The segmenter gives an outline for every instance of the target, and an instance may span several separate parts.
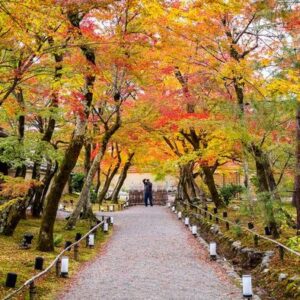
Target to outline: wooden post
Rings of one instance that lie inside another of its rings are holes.
[[[254,245],[257,246],[258,246],[258,242],[259,238],[256,234],[254,237]]]
[[[36,298],[36,289],[34,281],[32,281],[31,283],[30,281],[29,292],[29,299],[31,300],[35,300]]]
[[[77,244],[75,245],[74,246],[74,258],[77,262],[79,259],[79,245]]]
[[[216,224],[219,224],[219,218],[217,217],[215,217]]]
[[[229,222],[226,222],[226,229],[229,230],[230,226]]]
[[[56,263],[56,276],[59,277],[60,277],[60,270],[61,264],[61,260],[59,257]]]
[[[213,215],[209,214],[209,220],[212,220],[212,216]]]
[[[279,245],[278,247],[279,249],[280,260],[283,261],[284,259],[284,248],[283,247]]]

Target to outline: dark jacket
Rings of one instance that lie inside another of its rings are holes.
[[[152,183],[151,182],[147,182],[145,185],[145,193],[152,194]]]

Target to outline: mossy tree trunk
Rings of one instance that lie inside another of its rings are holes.
[[[90,108],[93,98],[93,90],[95,79],[96,79],[94,75],[90,74],[85,76],[84,97],[83,101],[84,107],[84,115],[78,115],[76,119],[76,126],[69,144],[65,152],[64,157],[58,171],[55,176],[49,193],[46,199],[46,203],[43,214],[39,235],[37,249],[43,251],[54,251],[53,238],[53,230],[59,203],[65,186],[73,169],[75,166],[84,143],[87,127],[88,118],[90,113]],[[96,65],[96,60],[94,50],[83,44],[80,48],[88,63],[94,66]],[[80,35],[80,23],[84,16],[84,14],[75,11],[67,15],[71,24],[78,29]]]
[[[298,101],[297,105],[296,120],[296,159],[295,174],[294,185],[293,200],[293,204],[296,208],[297,215],[296,220],[296,224],[298,232],[300,231],[300,105]]]
[[[17,201],[17,203],[11,206],[8,212],[8,216],[7,216],[5,224],[3,224],[2,234],[8,236],[12,236],[16,228],[23,216],[30,202],[30,200],[34,191],[34,187],[31,187],[24,198]]]
[[[205,182],[210,192],[212,199],[212,200],[217,208],[222,207],[226,206],[220,197],[220,196],[217,189],[214,178],[214,173],[211,167],[202,167],[203,172],[205,177]]]
[[[101,190],[99,190],[99,192],[97,196],[97,202],[100,204],[98,205],[102,204],[102,203],[105,198],[110,186],[113,179],[117,173],[121,165],[121,161],[122,163],[120,152],[122,152],[118,149],[118,145],[116,146],[117,156],[117,162],[111,171],[111,167],[113,166],[110,167],[106,176],[104,184]]]
[[[53,164],[49,161],[48,160],[47,167],[43,180],[42,178],[42,180],[41,185],[36,188],[34,196],[34,199],[31,206],[31,212],[33,217],[38,218],[40,217],[43,210],[44,205],[44,201],[50,186],[52,180],[56,172],[57,172],[58,166],[57,162],[56,161],[53,167]]]
[[[87,178],[89,171],[91,167],[92,159],[91,157],[92,153],[92,144],[88,141],[86,141],[84,146],[85,150],[84,170],[85,179],[86,178]],[[82,218],[84,219],[88,219],[92,212],[92,207],[90,199],[90,192],[83,206],[83,213]]]
[[[116,131],[120,128],[121,124],[121,119],[120,110],[121,102],[116,105],[116,109],[114,114],[116,114],[114,123],[109,127],[108,123],[105,124],[105,132],[101,140],[101,146],[92,163],[88,173],[85,180],[79,199],[75,208],[70,217],[66,226],[66,228],[70,230],[74,228],[79,217],[82,209],[84,205],[88,200],[91,187],[95,176],[99,166],[105,154],[109,141]],[[94,215],[91,208],[88,213],[92,219]],[[108,119],[111,120],[111,117]]]
[[[127,177],[128,171],[132,164],[132,160],[135,154],[136,153],[130,153],[128,156],[127,160],[125,163],[116,185],[111,196],[111,198],[112,202],[118,204],[119,194],[124,183]]]
[[[53,177],[57,169],[56,164],[53,172],[52,167],[53,163],[47,160],[47,168],[41,186],[36,189],[35,194],[33,200],[31,212],[32,212],[32,216],[37,218],[41,216],[41,214],[43,207],[45,195],[47,194],[51,180]],[[50,143],[53,136],[56,124],[56,118],[55,120],[56,110],[58,107],[58,94],[56,90],[52,95],[50,110],[51,114],[47,123],[45,131],[42,127],[41,132],[43,133],[42,140],[44,142]],[[54,56],[55,63],[54,77],[54,81],[57,82],[61,79],[62,75],[62,71],[63,53],[55,53]],[[34,171],[32,175],[33,179],[40,179],[40,163],[35,162],[34,167]],[[54,42],[53,37],[48,38],[50,46],[53,46]]]

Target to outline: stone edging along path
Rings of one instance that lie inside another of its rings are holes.
[[[106,250],[80,272],[63,295],[58,298],[63,300],[70,299],[74,300],[79,299],[125,299],[146,299],[211,300],[226,299],[230,300],[241,299],[241,289],[234,284],[232,278],[236,278],[232,270],[223,266],[217,262],[211,262],[206,248],[203,244],[198,242],[182,223],[178,222],[175,215],[171,213],[166,207],[147,207],[138,206],[122,212],[114,213],[115,232],[106,246]]]

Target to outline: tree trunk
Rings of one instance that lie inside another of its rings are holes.
[[[87,126],[87,122],[89,114],[89,109],[93,98],[93,94],[90,90],[92,89],[95,79],[94,75],[86,78],[86,89],[87,91],[85,95],[85,117],[77,116],[76,125],[71,141],[64,155],[64,158],[57,174],[55,175],[51,189],[47,198],[40,229],[38,245],[37,248],[42,251],[54,251],[53,238],[53,229],[59,202],[65,186],[72,171],[76,164],[78,157],[83,146]]]
[[[102,143],[101,149],[97,154],[94,159],[90,169],[87,176],[86,177],[79,199],[75,208],[70,217],[66,226],[66,228],[70,230],[74,228],[84,205],[88,200],[89,198],[90,189],[92,185],[93,179],[100,163],[103,157],[106,150],[106,145]]]
[[[24,198],[19,200],[14,204],[7,210],[7,215],[3,218],[1,226],[2,227],[1,232],[3,234],[9,236],[13,235],[14,232],[21,219],[26,219],[26,211],[28,207],[31,202],[32,198],[37,187],[36,186],[32,186],[28,191]]]
[[[205,182],[210,192],[212,199],[212,200],[217,208],[222,207],[224,206],[224,202],[221,199],[218,192],[215,182],[213,174],[213,172],[210,167],[202,167],[205,177]]]
[[[121,159],[120,154],[118,160],[118,161],[111,173],[107,176],[104,184],[103,187],[97,196],[97,202],[100,204],[102,204],[103,200],[104,200],[107,193],[109,189],[111,183],[113,179],[117,173],[120,167],[121,163]]]
[[[31,210],[32,214],[33,217],[38,218],[40,217],[43,210],[45,197],[49,189],[50,184],[58,168],[58,164],[56,162],[54,168],[52,171],[53,166],[51,162],[48,162],[47,167],[47,169],[44,177],[40,186],[36,188],[34,199]]]
[[[94,177],[102,160],[104,156],[110,139],[117,130],[118,130],[121,125],[120,112],[120,108],[119,106],[116,112],[117,113],[116,120],[112,127],[106,130],[102,139],[100,151],[98,152],[93,161],[87,176],[86,177],[79,199],[76,206],[67,223],[66,228],[70,230],[75,227],[78,218],[83,207],[85,202],[88,201],[90,189],[92,185]],[[89,215],[90,213],[94,214],[89,210]]]
[[[31,202],[31,212],[32,216],[38,218],[40,215],[37,208],[38,207],[38,203],[36,201],[38,193],[39,194],[42,187],[41,186],[37,186],[33,194],[33,198]],[[33,167],[32,174],[32,179],[36,180],[40,180],[40,163],[36,162],[35,162]]]
[[[84,146],[85,148],[85,152],[84,169],[84,173],[86,179],[91,166],[91,161],[92,147],[91,143],[87,142],[86,142]],[[92,206],[90,200],[90,191],[88,195],[88,196],[83,206],[83,213],[82,218],[84,219],[88,219],[91,214],[92,210]]]
[[[19,143],[23,145],[25,133],[25,114],[24,116],[23,114],[19,116],[18,121],[18,135]],[[21,88],[18,88],[14,93],[16,99],[23,113],[24,113],[25,108],[25,104],[23,94],[23,92]],[[26,167],[25,163],[24,162],[21,166],[17,167],[16,170],[15,177],[20,177],[25,178],[26,176]],[[24,161],[25,162],[25,158],[23,157],[22,156],[23,163]]]
[[[257,175],[258,183],[258,187],[260,192],[273,192],[276,199],[280,199],[279,195],[276,193],[277,187],[272,169],[269,159],[266,153],[264,153],[262,149],[261,149],[257,146],[253,144],[252,143],[251,149],[255,159]]]
[[[130,153],[124,166],[117,183],[111,197],[112,202],[114,203],[118,203],[118,199],[120,191],[127,177],[127,174],[130,167],[132,163],[132,160],[135,154],[136,153]]]
[[[3,234],[7,236],[12,236],[16,228],[23,216],[30,202],[31,196],[32,198],[34,188],[31,188],[27,193],[27,194],[24,198],[24,199],[19,200],[16,204],[12,205],[9,211],[6,222],[3,226],[2,233]]]
[[[86,132],[88,119],[93,98],[93,89],[96,76],[90,74],[85,77],[84,98],[84,102],[85,108],[84,115],[78,115],[76,121],[76,126],[70,143],[66,151],[58,173],[55,175],[51,189],[47,197],[39,234],[38,244],[37,248],[42,251],[54,251],[53,238],[53,230],[59,203],[61,197],[65,186],[73,169],[75,166],[79,155],[83,146]],[[80,48],[84,55],[88,63],[95,66],[96,64],[96,60],[94,50],[83,44]],[[71,24],[78,29],[80,35],[80,22],[85,15],[76,11],[68,13],[68,18]]]
[[[101,184],[100,179],[100,174],[101,176],[100,171],[101,173],[100,168],[100,166],[98,166],[96,178],[96,182],[95,193],[98,195],[100,188]]]
[[[177,188],[177,192],[176,201],[180,201],[181,200],[186,199],[184,194],[183,183],[183,176],[181,167],[180,166],[180,171],[178,183]]]
[[[57,169],[57,165],[55,168],[55,172],[51,172],[52,163],[48,161],[47,164],[47,169],[41,186],[36,189],[33,202],[31,211],[33,217],[39,218],[41,214],[43,207],[44,198],[47,193],[50,183]],[[58,106],[58,94],[56,90],[52,94],[50,109],[51,114],[48,121],[47,126],[44,132],[42,127],[43,134],[42,141],[49,143],[52,139],[56,124],[56,120],[52,114],[55,114],[55,110]],[[55,83],[60,80],[62,76],[62,70],[63,54],[54,53],[54,57],[55,63],[54,78]],[[40,179],[40,167],[41,167],[40,163],[34,163],[34,171],[32,175],[33,179]],[[53,37],[49,37],[48,40],[51,47],[54,43]],[[38,154],[42,156],[42,153]]]
[[[82,121],[79,116],[77,118],[77,127],[74,134],[72,139],[65,153],[64,158],[62,162],[58,172],[54,178],[52,186],[48,196],[47,197],[39,234],[38,246],[38,250],[45,251],[54,251],[53,238],[53,229],[60,199],[71,172],[75,166],[79,155],[83,145],[85,132],[86,132],[86,120]]]
[[[296,224],[298,232],[300,229],[300,103],[298,102],[297,102],[296,123],[296,156],[295,154],[296,160],[295,172],[294,185],[293,200],[293,204],[296,208],[297,215],[296,220]]]
[[[179,199],[186,200],[189,202],[195,202],[196,199],[199,199],[201,202],[206,201],[206,198],[203,191],[200,189],[195,180],[195,178],[193,172],[194,166],[194,162],[190,162],[185,165],[180,166],[180,176],[177,191],[177,198]]]

